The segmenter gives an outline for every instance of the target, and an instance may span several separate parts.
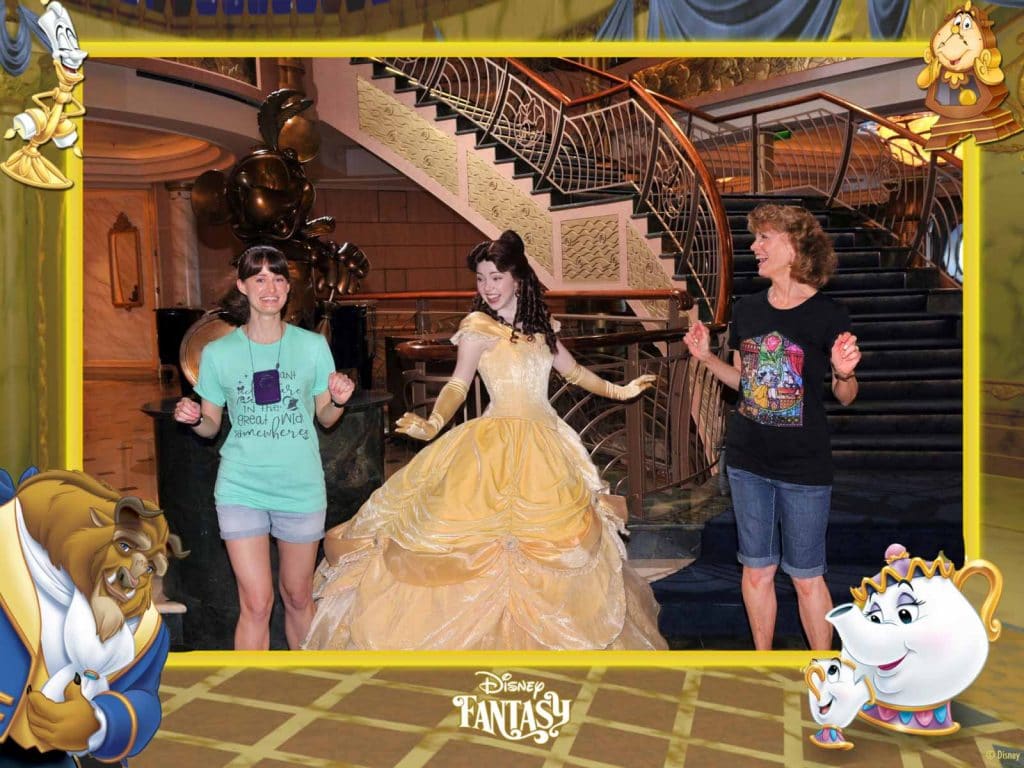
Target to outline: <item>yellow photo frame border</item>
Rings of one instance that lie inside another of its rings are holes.
[[[225,56],[230,57],[293,57],[302,58],[378,56],[461,56],[710,57],[735,56],[738,48],[748,57],[780,57],[923,58],[924,41],[876,42],[780,42],[750,41],[698,42],[528,42],[278,41],[85,41],[81,42],[92,58]],[[558,668],[798,668],[810,662],[812,651],[526,651],[469,652],[461,651],[334,652],[320,651],[254,652],[241,651],[197,651],[170,654],[166,667],[176,669],[223,667],[301,668],[486,668],[505,667]],[[981,324],[980,307],[981,153],[972,138],[964,142],[963,175],[964,278],[963,319],[963,454],[962,477],[963,530],[966,560],[981,558]],[[84,269],[82,235],[83,213],[83,160],[69,154],[67,174],[75,185],[66,193],[64,287],[65,466],[71,470],[83,468],[83,365]]]

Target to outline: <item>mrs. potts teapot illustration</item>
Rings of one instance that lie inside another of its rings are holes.
[[[989,643],[1000,637],[1001,623],[993,617],[1002,591],[1002,574],[993,564],[982,560],[969,561],[959,570],[941,554],[931,561],[911,556],[901,544],[891,544],[885,552],[886,564],[876,576],[863,579],[860,586],[850,589],[855,602],[837,606],[825,618],[836,627],[843,645],[839,659],[815,659],[805,672],[812,716],[822,728],[810,738],[818,747],[851,749],[841,731],[855,716],[880,727],[904,733],[927,735],[948,735],[960,729],[950,710],[950,700],[968,687],[985,666]],[[960,591],[965,581],[976,572],[985,575],[989,588],[979,615]]]

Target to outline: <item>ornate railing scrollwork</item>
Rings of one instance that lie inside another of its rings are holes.
[[[885,244],[908,249],[907,266],[935,266],[962,283],[960,248],[962,241],[962,161],[951,152],[925,152],[926,139],[902,125],[827,93],[819,92],[782,102],[715,116],[665,97],[657,96],[685,127],[687,134],[711,171],[721,194],[820,194],[830,207],[841,206],[858,212],[864,223],[889,235]]]
[[[441,101],[488,137],[508,148],[537,174],[539,187],[579,199],[599,199],[626,194],[637,195],[637,209],[654,217],[667,247],[677,254],[676,273],[683,278],[710,320],[723,323],[728,315],[732,265],[732,248],[727,218],[713,178],[695,148],[661,103],[636,83],[605,77],[613,85],[597,92],[571,99],[518,60],[490,58],[379,58],[374,60],[419,89],[421,100]]]

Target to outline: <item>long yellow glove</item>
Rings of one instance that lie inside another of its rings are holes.
[[[588,369],[576,364],[564,377],[568,382],[595,394],[608,398],[622,401],[631,399],[637,396],[646,389],[652,386],[658,377],[650,374],[642,375],[625,385],[615,385],[601,378]]]
[[[444,386],[439,393],[430,416],[426,419],[412,412],[407,412],[396,421],[396,432],[421,440],[428,441],[434,438],[462,405],[467,397],[468,385],[461,380],[453,377]]]

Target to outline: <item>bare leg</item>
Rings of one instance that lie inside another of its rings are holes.
[[[295,543],[278,540],[279,562],[279,585],[285,612],[285,632],[289,648],[298,650],[308,631],[314,614],[312,596],[312,581],[319,542]]]
[[[812,650],[830,650],[832,645],[833,627],[824,617],[832,610],[833,604],[823,576],[807,578],[792,578],[797,596],[800,619]]]
[[[273,602],[273,588],[269,550],[269,535],[225,540],[229,557],[238,586],[240,613],[235,632],[235,650],[269,650],[269,625]]]
[[[754,640],[755,648],[759,650],[771,650],[776,619],[777,605],[774,582],[777,565],[761,568],[743,567],[741,587],[743,599]]]

